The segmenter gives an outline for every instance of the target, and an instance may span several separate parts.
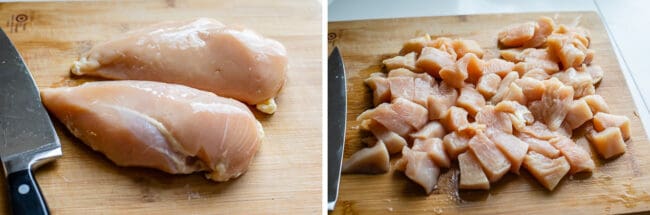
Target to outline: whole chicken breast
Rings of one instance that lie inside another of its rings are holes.
[[[180,84],[215,93],[220,96],[233,98],[251,105],[257,105],[259,110],[266,113],[274,113],[276,109],[275,98],[285,82],[288,65],[287,53],[283,45],[276,41],[265,37],[249,29],[238,26],[227,26],[215,20],[207,18],[199,18],[194,20],[165,22],[129,32],[105,42],[96,45],[79,58],[70,69],[73,74],[124,80],[146,80]]]
[[[48,110],[68,127],[72,134],[97,151],[101,152],[119,166],[134,166],[154,168],[173,174],[186,174],[199,171],[207,171],[206,178],[217,181],[225,181],[239,176],[246,171],[261,144],[264,133],[260,124],[245,104],[232,99],[220,97],[215,94],[180,85],[145,81],[105,81],[88,83],[75,87],[51,88],[41,90],[42,100]]]

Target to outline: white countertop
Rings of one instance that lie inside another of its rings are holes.
[[[472,0],[403,0],[399,1],[389,0],[329,0],[328,15],[329,21],[339,21],[388,18],[478,14],[501,13],[534,12],[569,11],[595,11],[599,12],[609,31],[614,44],[616,53],[637,108],[639,116],[642,120],[647,133],[649,133],[650,111],[647,104],[650,99],[650,59],[645,59],[647,53],[650,48],[650,41],[644,39],[650,35],[650,19],[648,15],[650,7],[650,1],[630,0],[557,0],[538,1],[526,0],[486,0],[482,1]]]

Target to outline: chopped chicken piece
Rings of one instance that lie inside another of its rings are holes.
[[[467,110],[470,116],[474,117],[479,110],[486,104],[484,97],[476,91],[472,85],[467,85],[460,89],[460,95],[456,101],[456,105]]]
[[[369,78],[366,79],[365,82],[371,89],[373,92],[373,104],[376,106],[380,104],[385,102],[389,102],[391,98],[389,83],[388,79],[384,76],[386,75],[382,73],[372,73]]]
[[[465,71],[460,69],[454,64],[455,65],[446,66],[440,69],[439,71],[439,75],[443,81],[444,81],[454,88],[462,88],[464,84],[465,79],[467,79],[468,75]]]
[[[577,29],[571,29],[561,24],[556,31],[547,38],[547,44],[552,53],[554,53],[559,59],[565,70],[571,67],[578,68],[584,63],[587,58],[587,49],[589,46],[589,39],[585,32],[581,32]]]
[[[522,77],[522,78],[514,81],[515,84],[521,88],[527,102],[529,103],[533,101],[540,100],[545,90],[545,87],[542,81],[533,78],[527,77]]]
[[[584,100],[589,106],[591,110],[594,115],[598,113],[598,112],[609,113],[610,111],[608,104],[605,102],[604,98],[599,95],[588,95],[586,96],[581,98],[581,100]]]
[[[559,150],[557,149],[549,143],[549,141],[536,138],[529,135],[525,133],[519,133],[517,137],[528,144],[529,146],[529,151],[533,151],[541,154],[547,157],[552,158],[556,158],[561,155]]]
[[[537,27],[533,36],[530,40],[523,44],[523,47],[538,47],[543,46],[546,42],[546,38],[553,32],[555,27],[555,23],[552,19],[548,17],[543,16],[538,19],[537,23]]]
[[[628,140],[630,137],[630,120],[627,116],[621,115],[616,115],[605,113],[600,112],[595,114],[593,118],[594,129],[599,132],[604,130],[609,127],[618,127],[623,135],[624,140]]]
[[[419,70],[415,65],[417,54],[418,53],[412,52],[402,56],[397,56],[382,61],[386,68],[388,72],[389,71],[396,69],[401,68],[407,69],[411,71],[419,71]]]
[[[481,165],[483,170],[487,176],[488,180],[491,182],[495,182],[499,180],[511,168],[511,164],[505,156],[489,138],[481,132],[478,132],[468,143],[469,147],[469,151],[476,155],[477,159]]]
[[[532,39],[535,34],[535,30],[539,28],[537,24],[533,22],[525,22],[527,23],[509,25],[499,32],[498,39],[501,45],[508,47],[512,47],[521,46],[525,44]]]
[[[466,151],[468,147],[468,143],[472,136],[467,136],[461,133],[455,131],[449,133],[443,138],[443,142],[444,148],[447,153],[451,159],[455,159],[458,155]]]
[[[437,38],[431,41],[427,46],[435,48],[442,51],[446,52],[451,56],[454,61],[459,58],[454,48],[453,41],[452,39],[445,37],[437,37]]]
[[[574,98],[577,99],[587,95],[591,95],[595,94],[595,88],[593,84],[593,81],[590,74],[584,71],[578,71],[573,68],[570,68],[565,71],[556,73],[552,76],[557,78],[563,83],[568,86],[573,87],[574,91]]]
[[[618,127],[609,127],[599,132],[593,132],[588,136],[589,140],[603,158],[608,159],[621,154],[625,153],[626,149],[626,145],[621,132]]]
[[[427,122],[428,114],[427,109],[417,104],[405,99],[401,98],[396,98],[398,99],[393,100],[390,106],[398,115],[400,117],[408,123],[412,127],[417,130],[423,127]]]
[[[528,108],[516,102],[510,101],[503,101],[495,106],[495,110],[500,112],[509,113],[512,124],[517,130],[521,130],[527,125],[534,123],[534,118],[532,114],[528,109]]]
[[[566,86],[556,78],[552,78],[543,82],[546,88],[541,100],[532,102],[529,106],[529,110],[534,114],[536,120],[543,122],[548,126],[548,128],[554,131],[559,129],[568,111],[568,109],[573,100],[573,88]]]
[[[384,103],[376,107],[377,108],[367,110],[360,114],[357,118],[358,122],[359,121],[367,119],[372,119],[376,121],[385,127],[390,131],[392,131],[402,136],[409,134],[413,129],[411,125],[396,112],[391,108],[392,104]]]
[[[501,81],[496,93],[490,100],[492,104],[496,104],[502,100],[505,96],[510,87],[510,86],[515,80],[519,79],[519,74],[516,72],[510,72]]]
[[[448,53],[435,48],[429,47],[424,47],[419,57],[416,62],[416,66],[426,72],[435,77],[440,77],[439,74],[440,69],[451,66],[455,64],[455,58]]]
[[[523,166],[535,177],[540,184],[549,190],[552,191],[566,174],[569,170],[570,166],[565,157],[560,157],[553,159],[544,156],[535,152],[529,152],[526,156],[523,162]]]
[[[416,77],[414,80],[415,89],[414,94],[413,101],[418,104],[422,105],[423,107],[427,107],[427,100],[428,96],[434,94],[435,91],[437,87],[437,84],[435,80],[430,76],[426,74],[421,74],[425,77]]]
[[[404,161],[400,164],[404,166],[404,172],[407,177],[421,186],[427,194],[431,193],[437,186],[438,178],[440,174],[440,170],[430,158],[426,152],[422,152],[408,149],[408,147],[404,147],[402,154],[403,154],[402,160]]]
[[[602,68],[600,66],[596,65],[591,65],[587,66],[583,64],[582,69],[584,71],[588,73],[591,77],[594,85],[600,82],[604,76],[604,72]]]
[[[565,123],[567,123],[569,129],[574,129],[579,127],[586,122],[592,119],[593,115],[589,106],[584,100],[574,100],[569,107],[569,109],[565,118]]]
[[[410,39],[406,42],[404,43],[402,48],[400,52],[401,55],[406,54],[413,52],[414,52],[419,55],[424,47],[431,42],[431,36],[427,34],[424,36]]]
[[[476,55],[472,53],[468,53],[458,60],[457,63],[458,69],[462,72],[467,74],[467,78],[466,81],[475,84],[482,75],[483,77],[483,72],[484,62]]]
[[[458,160],[460,172],[460,176],[459,189],[480,189],[487,190],[490,188],[490,184],[477,159],[471,152],[464,152],[458,156]]]
[[[483,74],[489,74],[494,73],[500,76],[501,77],[505,77],[508,73],[513,71],[515,66],[515,64],[511,62],[496,58],[485,61],[482,65],[482,70]]]
[[[524,133],[536,138],[538,138],[544,140],[549,140],[554,137],[555,137],[555,133],[554,133],[543,123],[539,121],[535,121],[532,125],[527,125],[524,129],[520,130],[517,130],[521,133]]]
[[[458,93],[455,88],[449,86],[446,82],[442,81],[438,88],[433,92],[435,93],[427,98],[427,105],[429,116],[429,120],[435,120],[440,119],[445,112],[452,106],[454,105],[458,97]]]
[[[511,165],[510,171],[518,175],[521,164],[529,149],[529,145],[515,136],[506,133],[500,132],[490,133],[489,138],[501,151],[506,157],[510,161]]]
[[[451,163],[450,159],[445,152],[441,138],[429,138],[427,139],[416,139],[413,145],[412,150],[426,152],[433,161],[436,166],[445,168],[449,168]]]
[[[536,68],[529,70],[523,74],[522,79],[525,78],[530,78],[535,79],[541,81],[549,79],[551,77],[547,72],[542,69]]]
[[[383,142],[384,141],[379,140],[374,146],[362,149],[354,153],[351,157],[346,160],[344,160],[341,168],[341,172],[345,174],[357,173],[358,174],[376,174],[385,173],[389,171],[390,165],[390,159],[389,154]]]
[[[515,82],[511,83],[504,96],[502,101],[514,101],[519,103],[520,104],[527,104],[527,101],[523,91],[521,87],[519,87]]]
[[[431,121],[423,127],[418,131],[409,135],[413,138],[419,139],[436,138],[441,138],[445,135],[445,131],[443,126],[437,121]]]
[[[550,143],[558,149],[561,153],[567,160],[571,166],[570,171],[571,174],[582,172],[592,172],[595,167],[595,163],[591,158],[589,153],[579,146],[572,140],[570,138],[559,136],[550,140]]]
[[[387,150],[389,154],[393,154],[401,152],[402,148],[407,145],[407,141],[403,137],[396,133],[389,130],[385,127],[379,123],[373,120],[369,119],[368,120],[364,120],[363,124],[367,124],[364,126],[367,130],[371,131],[376,138],[384,143]]]
[[[484,98],[489,99],[494,95],[496,94],[501,81],[501,77],[496,74],[487,74],[480,77],[480,78],[477,84],[476,88],[478,92],[482,94]]]
[[[415,88],[414,77],[398,76],[396,77],[389,77],[388,79],[390,90],[391,99],[402,98],[409,100],[413,100],[415,91]]]
[[[483,57],[484,53],[483,49],[480,46],[476,41],[472,40],[458,39],[454,39],[452,42],[455,52],[458,56],[456,57],[459,58],[459,59],[470,53],[474,54],[479,58]]]
[[[451,106],[445,113],[440,120],[440,124],[441,123],[447,132],[456,131],[463,127],[467,126],[469,123],[467,118],[468,114],[469,113],[465,110],[461,108],[455,106]]]
[[[500,131],[512,134],[512,123],[510,118],[507,113],[500,112],[495,110],[495,106],[491,105],[486,105],[476,114],[475,119],[477,123],[483,124],[487,126],[486,132],[489,133],[496,132]]]

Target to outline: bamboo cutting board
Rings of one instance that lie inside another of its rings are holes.
[[[287,83],[277,99],[279,108],[273,116],[267,116],[256,113],[264,128],[267,135],[248,172],[238,179],[223,183],[216,183],[204,179],[202,174],[184,175],[172,175],[149,169],[119,167],[72,136],[61,123],[54,119],[57,132],[61,140],[64,157],[36,171],[36,176],[52,212],[56,214],[278,214],[288,212],[292,214],[309,214],[320,213],[322,201],[321,137],[322,133],[321,70],[321,3],[317,1],[196,1],[168,0],[158,1],[21,3],[0,4],[0,25],[8,34],[24,58],[39,88],[44,88],[78,84],[87,79],[70,79],[68,70],[71,63],[94,44],[121,33],[160,21],[186,19],[197,17],[211,17],[228,24],[241,24],[279,41],[287,48],[290,65]],[[9,214],[4,185],[0,189],[0,214]]]
[[[641,123],[604,26],[595,12],[562,13],[508,14],[409,18],[329,23],[328,35],[329,49],[338,46],[344,58],[348,81],[348,123],[345,154],[346,158],[363,146],[359,139],[365,135],[359,132],[356,117],[364,110],[372,107],[371,92],[363,82],[371,73],[383,70],[381,60],[396,55],[405,40],[428,33],[434,37],[441,36],[476,40],[484,49],[496,50],[498,30],[510,24],[536,20],[541,15],[556,17],[559,23],[569,24],[580,16],[580,25],[591,31],[592,47],[597,53],[593,61],[605,70],[605,76],[597,91],[606,100],[614,114],[627,115],[632,121],[632,138],[627,143],[627,152],[619,158],[606,162],[594,156],[597,168],[590,177],[582,176],[565,177],[553,192],[546,191],[530,174],[524,171],[520,177],[510,173],[486,192],[457,191],[458,170],[444,171],[438,183],[438,188],[432,195],[426,195],[419,186],[409,180],[401,173],[392,171],[382,175],[344,175],[341,180],[339,200],[334,214],[376,214],[392,212],[399,214],[419,213],[436,214],[502,214],[507,213],[524,214],[604,214],[645,211],[650,210],[650,145]],[[588,147],[584,138],[577,142]]]

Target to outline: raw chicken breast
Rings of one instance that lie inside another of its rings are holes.
[[[436,166],[447,168],[449,168],[451,163],[450,159],[445,152],[443,145],[442,140],[438,138],[428,138],[426,139],[416,139],[413,145],[412,150],[417,151],[426,152],[429,156],[434,162]]]
[[[474,117],[481,108],[487,104],[483,96],[477,91],[476,91],[472,85],[467,85],[460,89],[460,95],[457,100],[456,103],[457,106],[463,108],[468,112],[470,116]]]
[[[394,76],[392,77],[388,77],[388,79],[390,90],[391,100],[393,100],[397,98],[403,98],[409,100],[413,100],[415,92],[415,84],[414,79],[413,77],[403,76]]]
[[[556,158],[561,155],[559,150],[558,150],[547,141],[541,139],[535,138],[525,133],[520,133],[516,136],[520,139],[525,142],[529,145],[529,151],[533,151],[541,154],[549,158]]]
[[[118,36],[108,41],[96,45],[75,62],[71,69],[72,74],[95,76],[112,79],[147,80],[181,84],[203,90],[209,91],[221,96],[233,98],[251,105],[261,104],[260,109],[272,114],[276,109],[266,109],[261,107],[275,107],[274,99],[284,84],[288,67],[287,53],[283,45],[276,41],[262,36],[252,30],[238,26],[228,26],[207,17],[184,21],[164,22]]]
[[[580,172],[592,172],[595,167],[595,163],[591,158],[589,153],[579,146],[572,140],[566,137],[560,136],[550,139],[550,143],[557,148],[566,159],[571,167],[569,172],[572,174]]]
[[[447,132],[456,131],[463,127],[467,126],[469,123],[467,118],[469,113],[465,110],[461,108],[454,106],[453,106],[447,110],[440,120],[440,124],[441,123]]]
[[[443,126],[437,121],[432,121],[426,124],[426,125],[416,132],[409,134],[413,138],[421,139],[434,138],[441,138],[445,135],[445,131]]]
[[[525,127],[521,130],[517,130],[521,133],[524,133],[536,138],[544,140],[549,140],[554,137],[555,137],[555,134],[544,124],[538,121],[535,121],[534,123]]]
[[[536,68],[535,68],[525,72],[522,77],[522,79],[525,78],[530,78],[535,79],[541,81],[548,79],[551,77],[547,72],[542,69]]]
[[[477,159],[471,152],[464,152],[458,156],[458,160],[460,172],[460,176],[459,189],[480,189],[487,190],[490,188],[490,184]]]
[[[354,153],[351,157],[346,160],[344,160],[341,168],[341,172],[345,174],[353,173],[364,174],[376,174],[385,173],[389,171],[390,165],[390,159],[389,154],[383,142],[384,141],[379,140],[374,146],[367,148],[362,149]]]
[[[534,122],[534,118],[531,112],[524,106],[516,102],[512,101],[503,101],[495,106],[495,110],[501,112],[507,113],[510,117],[513,126],[518,130],[522,130],[526,126],[531,124]]]
[[[522,77],[522,78],[514,81],[515,84],[522,89],[522,93],[524,94],[525,99],[527,103],[541,99],[542,96],[545,90],[545,87],[542,81],[533,78],[527,77]]]
[[[484,98],[489,99],[496,94],[501,81],[501,77],[496,74],[487,74],[479,78],[476,88],[476,90],[484,96]]]
[[[532,22],[528,22],[520,24],[515,24],[508,26],[504,29],[498,34],[498,39],[501,45],[508,47],[522,46],[527,42],[532,39],[535,34],[535,32],[538,27],[536,23]]]
[[[551,79],[543,81],[546,89],[542,96],[541,100],[532,102],[529,107],[529,109],[534,115],[536,120],[543,122],[548,126],[548,128],[554,131],[559,129],[566,116],[569,107],[572,103],[573,99],[573,88],[566,86],[556,78],[551,78]]]
[[[490,182],[495,182],[502,178],[507,172],[511,168],[511,164],[505,156],[497,147],[486,135],[479,131],[468,143],[469,147],[469,151],[476,155],[477,159],[481,165],[483,170],[487,176]]]
[[[495,95],[491,97],[490,101],[492,104],[496,104],[503,100],[510,88],[510,86],[515,80],[519,79],[519,74],[516,72],[510,72],[502,79]]]
[[[582,96],[581,100],[584,100],[589,106],[591,110],[594,115],[598,113],[598,112],[609,113],[610,111],[608,104],[605,102],[604,98],[599,95],[588,95],[583,97]]]
[[[553,159],[544,156],[535,152],[529,152],[523,161],[523,165],[537,180],[541,184],[546,188],[551,191],[555,188],[562,178],[566,175],[570,168],[569,164],[565,158],[566,157],[560,157]]]
[[[525,96],[523,91],[521,87],[519,87],[515,82],[511,83],[507,90],[506,90],[502,101],[514,101],[520,104],[527,104],[526,96]]]
[[[101,152],[118,165],[123,166],[135,166],[155,168],[169,173],[184,174],[199,171],[207,171],[206,177],[216,181],[225,181],[239,176],[246,171],[261,143],[264,135],[261,125],[255,118],[246,105],[238,101],[217,96],[211,93],[179,85],[144,81],[106,81],[89,83],[76,87],[53,88],[41,90],[43,102],[49,111],[65,124],[74,135],[95,150]]]
[[[483,49],[480,46],[476,41],[472,40],[458,39],[456,39],[452,41],[452,45],[456,54],[457,54],[457,58],[461,58],[470,53],[474,54],[479,58],[483,57],[484,53]]]
[[[407,145],[407,141],[402,137],[398,134],[389,130],[385,127],[376,121],[371,119],[367,119],[362,122],[362,127],[371,132],[376,138],[384,143],[387,150],[389,154],[393,154],[401,152],[402,148]]]
[[[368,78],[363,82],[370,87],[373,92],[373,104],[376,106],[380,104],[385,102],[389,102],[391,98],[390,89],[388,79],[386,79],[385,74],[381,73],[372,73],[369,78]]]
[[[630,119],[623,115],[616,115],[604,113],[601,112],[594,115],[593,119],[594,129],[599,132],[604,130],[610,127],[618,127],[620,130],[624,139],[625,140],[629,139],[631,134],[630,129]]]
[[[570,68],[563,72],[554,73],[553,77],[555,77],[563,83],[568,86],[573,87],[574,91],[574,99],[580,98],[584,96],[591,95],[595,94],[595,88],[593,84],[593,81],[590,74],[584,71],[579,71],[572,68]]]
[[[426,152],[417,151],[408,149],[408,147],[404,147],[402,154],[403,154],[402,161],[403,159],[402,165],[405,165],[405,169],[404,172],[407,177],[421,186],[427,194],[431,193],[437,186],[438,178],[440,174],[440,169],[434,163],[430,158]]]
[[[443,68],[455,65],[455,60],[456,58],[448,53],[432,47],[424,47],[419,57],[416,62],[416,66],[421,69],[433,76],[439,78],[439,71]]]
[[[404,43],[402,48],[399,53],[403,55],[413,52],[417,53],[419,55],[424,47],[431,43],[431,39],[430,35],[427,34],[424,36],[410,39]]]
[[[458,92],[453,87],[449,86],[446,82],[442,81],[438,86],[437,90],[434,90],[434,93],[427,98],[427,107],[429,116],[429,120],[435,120],[440,119],[443,115],[450,107],[454,105],[458,97]]]
[[[493,141],[495,144],[508,159],[510,161],[511,165],[510,171],[516,174],[519,174],[519,170],[522,162],[528,151],[529,147],[527,143],[514,136],[513,135],[501,132],[496,132],[489,135],[489,139]]]
[[[593,115],[589,106],[584,100],[574,100],[570,106],[569,106],[567,114],[565,118],[565,122],[569,129],[574,129],[579,127],[586,122],[592,119]]]
[[[390,131],[397,133],[401,136],[405,136],[409,134],[413,129],[410,123],[404,119],[392,108],[392,104],[384,103],[375,108],[367,110],[360,114],[357,118],[359,121],[368,119],[372,119],[376,121],[385,127]]]
[[[500,77],[504,77],[510,72],[514,70],[515,65],[514,63],[503,60],[501,59],[496,58],[485,61],[482,65],[482,74],[490,74],[494,73],[500,76]]]
[[[511,119],[507,113],[501,112],[495,110],[495,106],[491,105],[485,105],[477,114],[475,118],[476,122],[487,126],[487,133],[498,132],[504,132],[512,134],[512,130],[513,132]]]
[[[402,68],[407,69],[411,71],[419,71],[419,70],[415,65],[416,58],[418,53],[412,52],[402,56],[397,56],[382,61],[388,71],[394,70],[395,69]]]
[[[542,16],[537,21],[537,27],[533,36],[530,40],[523,44],[523,47],[539,47],[545,44],[546,43],[546,39],[553,31],[555,27],[555,23],[552,19],[548,17]]]
[[[428,113],[426,108],[410,101],[402,98],[397,99],[393,100],[390,106],[397,114],[400,117],[416,130],[420,129],[427,123]]]
[[[459,69],[457,65],[449,65],[451,66],[447,66],[440,69],[439,74],[442,80],[449,84],[451,86],[455,88],[461,88],[463,87],[465,83],[465,79],[467,79],[468,75],[464,70]]]
[[[458,60],[456,64],[458,68],[462,73],[467,75],[466,80],[472,84],[476,84],[479,79],[483,76],[483,71],[484,63],[478,56],[473,53],[468,53]]]
[[[466,151],[468,147],[468,143],[472,136],[468,136],[458,132],[454,131],[444,136],[443,141],[443,145],[445,150],[451,159],[455,159],[458,155]]]
[[[583,64],[582,69],[584,71],[588,73],[591,77],[594,85],[600,82],[604,76],[604,72],[602,68],[600,66],[596,65],[591,65],[587,66]]]
[[[626,149],[626,145],[624,141],[623,136],[619,128],[615,127],[610,127],[598,132],[593,132],[588,136],[589,140],[603,158],[608,159],[621,154],[625,153]]]

